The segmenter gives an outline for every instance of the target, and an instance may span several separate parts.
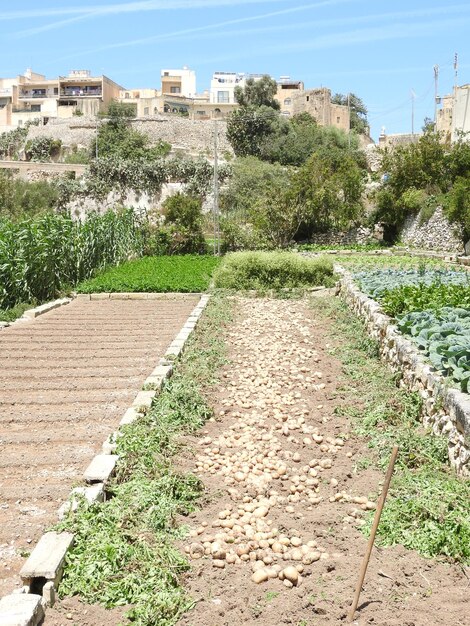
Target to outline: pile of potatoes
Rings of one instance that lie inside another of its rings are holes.
[[[311,416],[306,400],[325,388],[322,372],[311,367],[321,361],[309,337],[309,325],[302,316],[300,308],[284,301],[241,300],[240,321],[227,339],[234,352],[230,368],[223,375],[220,419],[233,418],[223,432],[212,438],[207,430],[200,442],[201,450],[195,461],[196,473],[203,477],[205,473],[222,476],[231,501],[210,524],[205,523],[190,532],[191,542],[185,549],[191,559],[211,558],[214,567],[222,569],[229,565],[251,565],[253,582],[258,584],[274,578],[280,579],[286,587],[300,586],[305,569],[318,561],[342,556],[336,553],[331,555],[314,540],[295,533],[282,532],[275,526],[276,510],[302,517],[302,508],[308,510],[322,502],[322,479],[329,474],[327,481],[330,492],[338,487],[338,480],[331,476],[337,454],[344,452],[344,439],[323,435]],[[368,510],[376,506],[365,497],[354,497],[342,490],[329,497],[330,502],[345,502],[358,504],[361,509]],[[316,406],[316,423],[321,422],[322,403]],[[346,516],[356,521],[359,514]]]

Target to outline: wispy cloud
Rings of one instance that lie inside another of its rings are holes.
[[[219,23],[182,31],[176,31],[144,39],[134,40],[102,47],[98,50],[108,49],[114,47],[122,47],[147,43],[153,43],[160,40],[164,41],[184,39],[186,41],[190,39],[199,39],[202,35],[205,39],[213,39],[278,33],[284,33],[291,30],[313,29],[323,28],[332,26],[337,27],[353,24],[365,24],[373,22],[379,22],[408,19],[423,17],[431,17],[437,15],[449,15],[453,13],[470,13],[470,5],[457,5],[407,11],[383,13],[325,19],[307,20],[255,27],[226,30],[220,26],[232,25],[235,21]],[[256,19],[265,18],[267,14],[248,19]],[[216,32],[206,32],[212,29]]]
[[[11,35],[12,38],[20,38],[59,28],[69,24],[97,17],[113,15],[126,12],[187,9],[194,8],[210,8],[215,7],[260,4],[268,2],[286,2],[286,0],[179,0],[175,2],[146,2],[132,3],[128,5],[112,5],[102,8],[89,9],[88,12],[58,21],[16,32]],[[235,24],[265,19],[271,17],[324,7],[360,2],[362,0],[317,0],[317,2],[269,12],[260,15],[234,19],[193,29],[187,29],[183,31],[176,31],[180,36],[194,32],[203,31]],[[162,36],[158,35],[104,47],[100,49],[111,49],[115,47],[123,47],[154,42],[163,38],[168,39],[168,35]]]
[[[265,20],[269,18],[291,14],[319,8],[357,2],[359,0],[322,0],[316,2],[297,6],[247,17],[238,18],[187,29],[180,30],[162,34],[115,43],[91,49],[61,58],[74,58],[87,54],[93,54],[102,51],[156,43],[162,40],[162,42],[214,30],[245,23]]]
[[[28,18],[38,18],[57,17],[69,15],[104,15],[161,10],[173,10],[197,8],[259,4],[270,2],[286,2],[286,0],[143,0],[134,2],[118,3],[103,5],[69,6],[50,8],[44,8],[8,11],[0,11],[0,21],[11,20],[16,20]]]
[[[217,62],[234,61],[249,58],[254,56],[259,57],[272,56],[280,53],[285,54],[346,47],[356,45],[377,43],[383,41],[399,40],[437,35],[446,29],[453,30],[466,27],[470,20],[470,14],[450,19],[437,19],[426,22],[399,22],[386,26],[334,32],[318,36],[313,33],[309,39],[280,45],[260,46],[254,53],[253,48],[247,49],[240,48],[236,53],[227,55],[217,55]],[[198,65],[213,64],[214,59],[209,57],[193,58],[192,63]]]
[[[71,24],[97,18],[130,13],[139,13],[153,11],[187,10],[192,9],[223,7],[258,4],[264,4],[268,2],[286,2],[286,0],[177,0],[173,2],[168,0],[150,0],[141,2],[119,3],[108,5],[99,5],[83,7],[64,7],[64,8],[9,12],[0,13],[0,21],[10,19],[70,16],[66,18],[15,32],[10,34],[10,38],[20,38],[29,37],[40,33],[58,29]]]

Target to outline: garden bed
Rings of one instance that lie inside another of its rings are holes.
[[[176,256],[146,257],[138,260],[130,261],[103,271],[94,278],[80,283],[77,288],[78,293],[165,292],[196,293],[204,291],[208,288],[213,271],[220,264],[220,259],[212,256],[188,255]]]
[[[397,271],[390,269],[352,275],[339,266],[335,269],[341,274],[340,291],[344,298],[356,313],[364,319],[370,335],[378,341],[382,358],[402,374],[401,384],[414,391],[418,391],[423,399],[423,421],[436,433],[447,437],[450,464],[460,473],[470,475],[470,396],[467,392],[470,375],[470,338],[466,321],[470,316],[470,308],[442,307],[442,291],[446,291],[444,297],[456,291],[461,299],[470,288],[466,273],[435,270],[420,273],[420,270]],[[386,314],[383,307],[389,312],[397,315],[396,321]],[[371,298],[381,299],[382,304]]]

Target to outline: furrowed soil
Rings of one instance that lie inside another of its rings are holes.
[[[81,483],[84,471],[107,437],[118,425],[121,418],[198,301],[198,297],[189,295],[178,299],[135,301],[108,300],[92,301],[78,300],[33,320],[16,324],[0,332],[0,598],[21,584],[18,573],[28,554],[46,529],[57,522],[57,512],[73,486]]]
[[[344,623],[352,598],[367,540],[360,528],[367,513],[374,509],[384,476],[374,466],[359,470],[360,460],[371,455],[365,440],[357,437],[349,420],[337,414],[335,408],[351,400],[342,364],[331,355],[331,347],[341,345],[342,338],[334,334],[332,322],[315,315],[305,300],[237,299],[236,318],[226,339],[231,359],[210,399],[216,414],[197,438],[192,438],[180,465],[199,476],[207,488],[207,504],[189,518],[190,536],[182,545],[192,566],[184,582],[195,602],[194,608],[178,622],[179,626],[230,626],[237,624],[314,626]],[[469,578],[463,567],[426,559],[397,545],[391,548],[374,548],[354,623],[386,626],[469,625]]]

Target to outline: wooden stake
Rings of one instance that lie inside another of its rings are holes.
[[[364,556],[361,567],[353,601],[349,612],[346,621],[348,623],[352,622],[357,608],[361,591],[369,561],[381,515],[390,484],[398,451],[398,446],[394,445],[383,487],[381,496],[378,502],[371,531],[365,555]]]

